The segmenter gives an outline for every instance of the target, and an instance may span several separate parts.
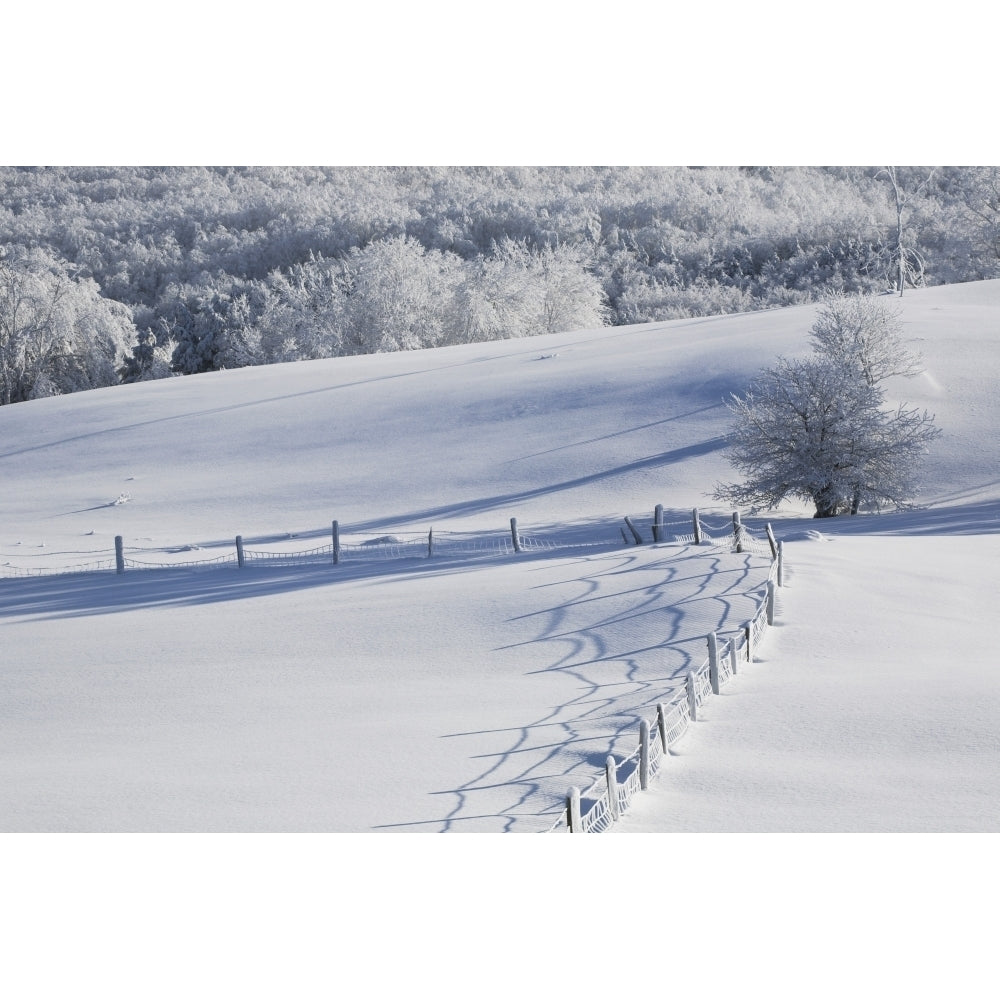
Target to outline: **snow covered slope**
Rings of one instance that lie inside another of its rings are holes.
[[[634,743],[636,711],[673,688],[711,630],[737,627],[766,571],[765,561],[672,545],[625,546],[620,533],[623,514],[647,517],[658,502],[676,519],[697,505],[711,516],[710,490],[729,473],[722,451],[729,416],[722,399],[778,354],[806,354],[813,306],[764,313],[570,333],[526,340],[225,372],[49,399],[0,409],[0,611],[5,699],[0,711],[0,821],[6,830],[535,830],[547,828],[569,783],[585,783],[608,755]],[[928,374],[893,386],[900,398],[935,411],[944,434],[926,466],[925,516],[968,521],[1000,499],[998,281],[909,292],[899,302],[905,333],[924,354]],[[235,535],[258,547],[301,549],[327,542],[334,518],[353,543],[382,535],[504,534],[513,516],[524,533],[562,547],[522,554],[291,566],[47,575],[109,557],[119,534],[131,558],[163,563],[232,555]],[[778,535],[801,530],[801,510],[772,515]]]

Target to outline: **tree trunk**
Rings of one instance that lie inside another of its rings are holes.
[[[832,487],[828,486],[816,491],[813,495],[813,499],[816,507],[816,512],[813,518],[821,518],[837,516],[840,503],[840,498]]]

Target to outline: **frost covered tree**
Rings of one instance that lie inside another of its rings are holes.
[[[604,294],[600,281],[586,266],[585,253],[581,247],[564,245],[553,249],[545,249],[541,252],[538,265],[542,275],[543,297],[543,322],[545,332],[554,333],[573,329],[603,326],[607,317],[603,302]]]
[[[862,508],[904,507],[917,491],[917,472],[929,444],[941,434],[930,414],[902,405],[888,407],[882,382],[892,374],[914,374],[915,359],[893,338],[891,325],[884,341],[866,338],[867,327],[848,324],[853,309],[841,301],[822,310],[813,329],[814,357],[801,360],[779,359],[773,367],[761,371],[742,396],[732,395],[728,405],[735,418],[729,441],[729,461],[744,477],[743,481],[718,485],[714,496],[740,506],[770,509],[793,497],[813,503],[816,518],[858,513]]]
[[[207,295],[197,290],[186,288],[179,291],[168,313],[159,320],[163,339],[175,342],[171,360],[171,371],[186,375],[251,365],[259,361],[259,347],[251,318],[251,308],[246,294],[214,293]]]
[[[925,267],[924,255],[918,250],[919,240],[904,223],[904,216],[914,198],[921,194],[930,183],[935,172],[934,168],[923,178],[914,184],[911,190],[906,190],[899,168],[895,166],[885,166],[876,175],[876,179],[885,176],[891,187],[896,218],[895,231],[892,242],[891,258],[897,292],[902,296],[906,282],[914,286],[922,283]]]
[[[854,368],[868,385],[875,385],[892,376],[911,377],[922,373],[921,359],[905,345],[897,312],[886,305],[882,298],[872,295],[840,295],[826,298],[810,331],[814,351],[848,368]]]
[[[0,405],[115,384],[117,380],[116,363],[136,334],[129,307],[102,297],[94,280],[71,273],[65,263],[42,249],[0,248]]]
[[[308,261],[289,268],[287,272],[277,271],[268,276],[264,301],[255,326],[265,364],[334,357],[344,353],[343,334],[345,325],[346,287],[348,280],[343,261],[312,255]]]
[[[434,347],[457,341],[461,323],[456,312],[456,289],[460,281],[460,262],[456,256],[436,250],[427,251],[416,241],[408,236],[374,242],[365,248],[352,251],[345,266],[346,299],[343,322],[344,353],[369,353]]]
[[[463,342],[474,342],[533,336],[547,331],[545,324],[546,302],[546,281],[538,254],[532,252],[524,242],[505,239],[493,247],[490,255],[465,264],[463,281],[458,290],[458,305],[463,321]]]
[[[603,326],[607,319],[604,292],[599,280],[589,271],[586,255],[580,247],[564,246],[533,251],[523,242],[506,239],[495,246],[490,256],[467,265],[465,278],[459,290],[459,305],[464,321],[463,340],[470,342],[530,336],[579,328]]]
[[[995,264],[1000,261],[1000,167],[987,167],[969,168],[961,172],[958,187],[964,212],[971,225],[971,242],[976,251],[984,255]]]
[[[122,364],[118,370],[119,377],[122,383],[129,383],[166,378],[174,374],[171,370],[171,357],[176,345],[171,340],[162,346],[157,344],[155,336],[149,328],[137,333],[137,342],[132,348],[130,354],[124,358]]]

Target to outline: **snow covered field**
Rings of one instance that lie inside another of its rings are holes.
[[[721,399],[778,354],[805,353],[814,308],[573,333],[519,341],[226,372],[38,401],[0,409],[0,617],[3,621],[5,698],[0,711],[0,822],[7,831],[536,831],[552,825],[569,784],[587,785],[608,756],[633,750],[638,718],[704,657],[704,635],[736,629],[746,619],[768,569],[766,559],[674,544],[625,545],[624,514],[647,527],[657,502],[680,534],[692,506],[725,523],[706,495],[729,472],[721,452],[729,415]],[[981,784],[996,781],[995,684],[985,672],[982,595],[997,591],[994,552],[1000,472],[995,384],[1000,281],[916,291],[899,300],[905,333],[925,356],[927,375],[896,385],[901,398],[934,411],[945,433],[926,467],[925,511],[821,525],[830,545],[812,540],[801,510],[769,514],[794,574],[759,664],[738,679],[678,748],[676,775],[666,772],[621,829],[649,829],[655,799],[685,798],[687,812],[663,819],[663,829],[996,829],[997,812]],[[726,772],[749,790],[748,806],[720,809],[696,773],[689,789],[668,793],[688,765],[715,763],[716,715],[760,727],[756,781],[787,783],[790,766],[755,703],[770,700],[772,687],[800,706],[779,709],[793,733],[812,737],[822,716],[832,731],[808,751],[826,764],[810,775],[821,790],[830,772],[853,789],[849,805],[813,790],[768,812],[746,773]],[[253,551],[299,552],[329,544],[332,519],[351,550],[337,567],[330,562],[61,573],[114,557],[114,535],[123,535],[126,558],[146,565],[234,558],[237,533]],[[938,784],[955,787],[967,765],[978,775],[956,807],[929,808],[913,763],[934,758]],[[510,517],[539,550],[447,554],[456,534],[478,546],[510,538]],[[389,536],[417,542],[393,560],[367,558],[362,542]],[[811,676],[803,658],[831,674],[817,689],[779,681],[778,669]],[[880,782],[894,782],[894,800],[879,807]],[[918,721],[933,705],[935,744]],[[850,754],[856,780],[843,776],[841,754]],[[438,542],[431,559],[424,549],[431,528]],[[915,614],[924,628],[901,627]]]
[[[925,534],[916,541],[906,535],[908,525],[920,532],[922,516],[901,516],[900,534],[823,532],[818,538],[787,545],[795,554],[779,602],[779,619],[756,659],[705,706],[699,721],[679,745],[649,793],[637,796],[614,832],[656,831],[725,832],[997,832],[1000,828],[1000,678],[989,666],[988,639],[982,623],[991,621],[1000,584],[1000,503],[981,512],[993,522],[982,527],[991,534]]]

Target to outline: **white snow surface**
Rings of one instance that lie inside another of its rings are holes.
[[[568,333],[532,339],[239,370],[83,393],[0,408],[0,609],[3,691],[0,707],[0,827],[3,831],[545,832],[559,816],[568,786],[590,784],[609,753],[631,753],[640,720],[703,658],[707,633],[735,631],[751,613],[768,569],[766,558],[675,541],[694,507],[721,527],[730,513],[708,499],[715,483],[731,475],[722,450],[730,416],[722,400],[778,355],[805,354],[815,306],[770,312]],[[997,831],[999,685],[991,658],[992,601],[1000,584],[999,281],[908,291],[898,302],[905,334],[924,355],[926,375],[891,386],[899,399],[934,411],[944,434],[928,457],[917,511],[816,522],[803,507],[743,517],[754,528],[769,520],[785,546],[788,576],[758,658],[712,699],[647,792],[638,795],[615,831]],[[235,567],[235,538],[255,552],[299,553],[327,545],[335,519],[350,557]],[[390,538],[413,543],[387,560],[359,555],[365,542]],[[502,552],[511,517],[538,548]],[[654,505],[673,526],[670,540],[648,544]],[[620,532],[627,514],[641,527],[647,544],[627,545]],[[113,572],[115,535],[124,536],[126,573]]]
[[[1000,830],[1000,679],[990,667],[988,629],[1000,588],[1000,535],[927,535],[918,539],[865,533],[853,537],[830,533],[829,544],[798,545],[778,601],[778,618],[755,660],[704,705],[697,725],[679,742],[648,793],[638,795],[613,832],[995,832]]]

